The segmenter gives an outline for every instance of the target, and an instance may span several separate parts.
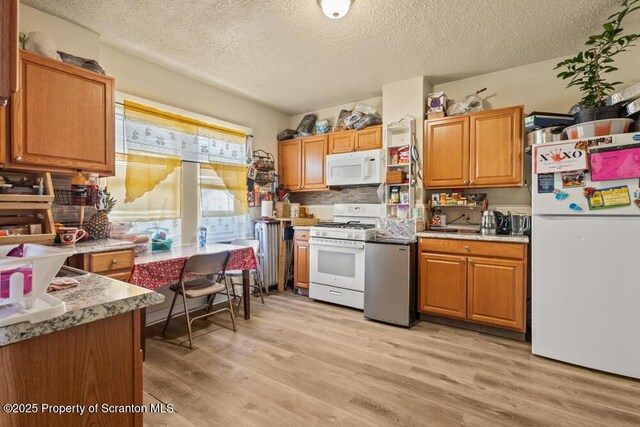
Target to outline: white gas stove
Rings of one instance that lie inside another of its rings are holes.
[[[309,297],[316,299],[356,308],[363,309],[364,302],[365,242],[374,239],[376,234],[375,225],[376,219],[384,216],[385,210],[383,205],[351,204],[336,204],[334,208],[334,222],[318,224],[310,228],[310,278]]]

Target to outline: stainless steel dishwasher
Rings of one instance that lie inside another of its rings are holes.
[[[365,246],[365,278],[364,301],[364,316],[368,319],[409,327],[416,318],[416,242],[397,239],[387,239],[367,242]]]

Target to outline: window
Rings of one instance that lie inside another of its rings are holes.
[[[144,105],[127,101],[116,105],[116,176],[107,179],[109,190],[118,201],[111,215],[113,222],[127,222],[142,230],[157,225],[169,229],[176,244],[195,243],[198,225],[203,225],[208,227],[208,238],[210,242],[227,241],[236,238],[244,238],[252,234],[246,199],[246,166],[245,162],[246,136],[243,132],[233,130],[184,115],[179,115]]]

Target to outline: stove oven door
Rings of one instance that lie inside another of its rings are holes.
[[[357,241],[317,238],[312,237],[310,241],[310,265],[309,278],[311,283],[326,285],[362,292],[364,291],[365,254],[365,242]]]

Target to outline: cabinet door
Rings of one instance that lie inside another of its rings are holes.
[[[295,240],[294,265],[294,284],[296,288],[309,288],[309,245],[307,241]]]
[[[420,252],[419,271],[419,311],[430,314],[440,315],[460,319],[466,319],[467,311],[466,258],[458,256]]]
[[[464,187],[468,185],[469,179],[469,116],[425,121],[424,171],[426,188],[439,188]]]
[[[7,150],[9,138],[9,131],[8,124],[9,120],[7,107],[0,107],[0,166],[4,167],[5,163],[7,160]]]
[[[500,259],[471,257],[468,261],[468,320],[481,323],[518,330],[525,333],[525,297],[526,293],[524,275],[525,269],[523,261]]]
[[[471,167],[470,172],[470,185],[478,187],[497,186],[516,186],[522,184],[522,177],[523,161],[522,157],[523,141],[522,107],[516,107],[489,111],[471,115],[470,146]]]
[[[372,126],[356,132],[355,135],[355,150],[360,151],[378,149],[382,148],[382,126]]]
[[[37,55],[21,51],[21,88],[12,99],[11,110],[12,119],[11,132],[11,161],[24,165],[44,167],[78,169],[97,172],[107,175],[114,172],[115,146],[114,132],[115,124],[113,89],[113,79],[109,77]]]
[[[301,189],[301,157],[302,159],[301,143],[301,139],[293,139],[279,142],[278,151],[279,182],[283,185],[285,190],[294,191]]]
[[[352,131],[348,131],[332,133],[328,135],[329,147],[329,154],[335,154],[349,152],[353,151],[355,147],[355,131],[351,130]]]
[[[306,190],[321,189],[326,189],[325,165],[325,161],[327,153],[327,135],[321,135],[316,137],[304,138],[302,141],[302,188]]]
[[[18,85],[18,0],[0,0],[0,104],[5,104],[11,95],[17,91]]]

